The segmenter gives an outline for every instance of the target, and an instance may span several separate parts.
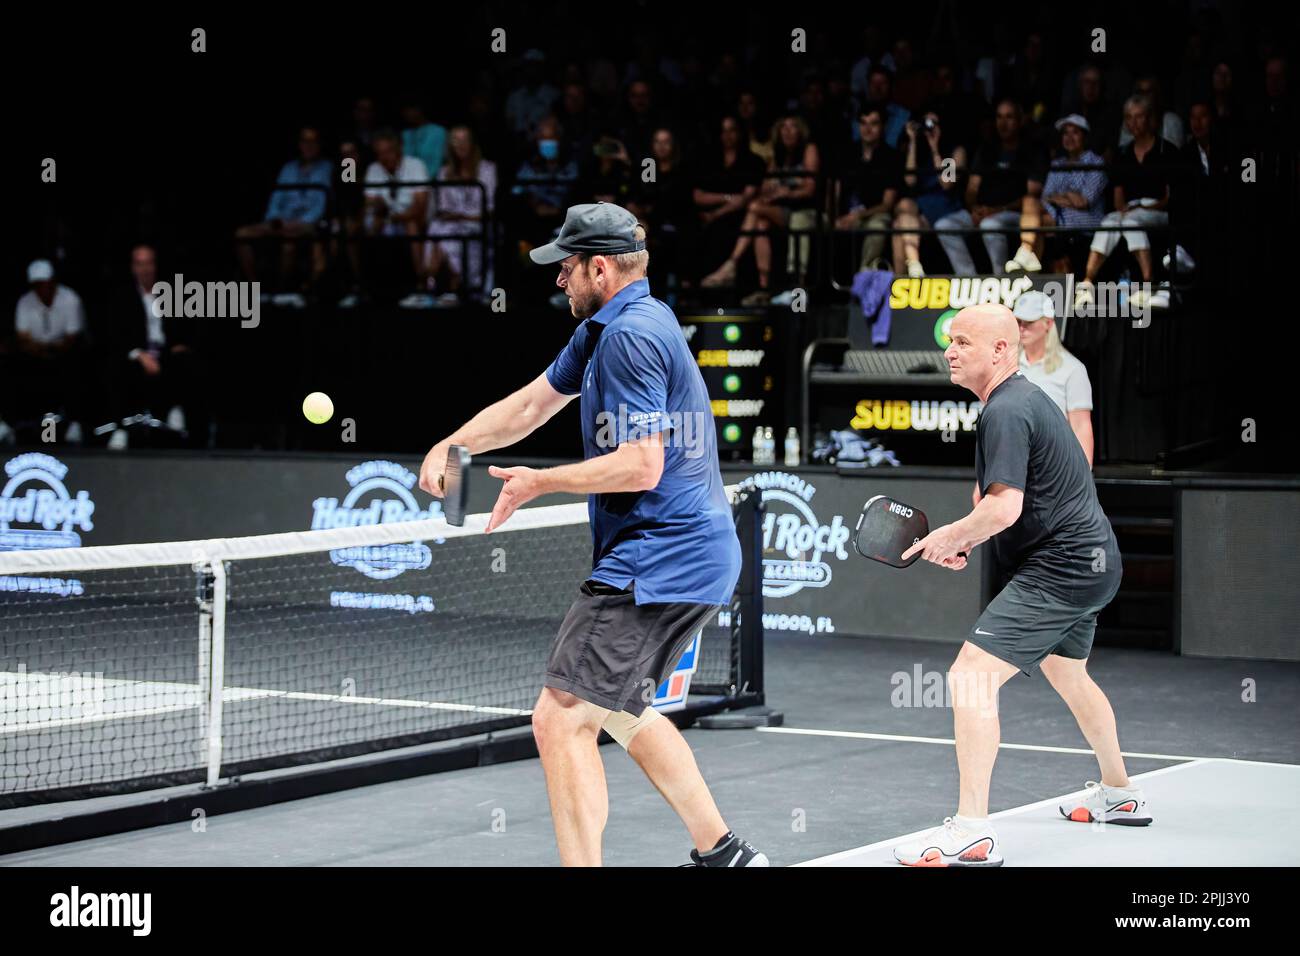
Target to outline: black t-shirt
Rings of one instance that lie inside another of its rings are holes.
[[[742,194],[747,186],[760,186],[766,171],[763,160],[743,145],[738,151],[735,161],[730,166],[726,166],[720,153],[705,165],[697,182],[696,187],[706,192],[735,195]]]
[[[899,153],[882,142],[875,147],[870,160],[863,159],[860,147],[857,160],[851,171],[846,198],[845,212],[856,207],[871,208],[880,204],[887,188],[901,192],[903,188],[902,170],[903,160]]]
[[[1185,164],[1176,146],[1162,138],[1158,138],[1139,163],[1136,157],[1135,143],[1131,143],[1122,150],[1112,169],[1112,185],[1123,187],[1126,201],[1144,198],[1164,199],[1166,187],[1173,183]]]
[[[998,570],[1018,577],[1065,601],[1081,605],[1105,602],[1117,587],[1122,568],[1114,531],[1100,506],[1086,456],[1061,410],[1045,392],[1018,372],[994,389],[982,410],[977,424],[976,475],[981,496],[996,482],[1024,491],[1023,511],[1015,523],[991,539],[992,554]]]
[[[976,202],[988,206],[1005,206],[1024,197],[1028,192],[1027,182],[1031,179],[1041,184],[1045,179],[1047,164],[1045,155],[1030,143],[1023,142],[1013,151],[1004,150],[1000,143],[984,143],[976,153],[971,168],[971,174],[981,177]]]

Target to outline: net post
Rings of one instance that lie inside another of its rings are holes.
[[[196,588],[195,599],[198,609],[199,631],[197,671],[197,684],[199,695],[198,735],[199,739],[198,758],[206,762],[209,727],[211,686],[210,669],[212,648],[213,594],[213,576],[209,561],[197,554],[193,566]]]
[[[740,622],[740,649],[739,688],[741,693],[753,695],[759,705],[764,702],[762,555],[762,525],[763,509],[761,492],[741,490],[738,495],[737,533],[741,544],[742,564],[736,591]]]
[[[211,651],[209,668],[208,699],[207,766],[206,786],[210,788],[217,786],[220,776],[222,752],[222,704],[223,696],[227,577],[225,561],[215,560],[210,563],[213,586],[212,595]]]

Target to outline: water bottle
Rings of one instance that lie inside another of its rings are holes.
[[[775,441],[772,428],[770,426],[764,428],[764,435],[763,439],[764,451],[764,463],[770,466],[775,465],[776,461],[775,452]]]
[[[756,466],[764,465],[764,451],[763,430],[762,426],[757,426],[754,433],[752,448],[752,463]]]
[[[800,463],[800,442],[797,429],[793,426],[788,429],[784,443],[784,463],[786,467],[797,467]]]

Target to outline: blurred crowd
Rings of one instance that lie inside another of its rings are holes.
[[[1152,306],[1167,304],[1167,278],[1214,257],[1246,157],[1268,165],[1294,185],[1296,103],[1289,60],[1273,37],[1231,50],[1210,19],[1187,30],[1180,55],[1156,70],[1137,56],[1064,57],[1047,30],[1002,31],[986,49],[860,28],[849,57],[797,57],[757,44],[719,47],[637,36],[623,59],[602,51],[558,58],[535,46],[469,78],[455,108],[418,93],[355,97],[338,122],[302,124],[258,218],[232,234],[231,274],[260,282],[264,303],[288,309],[325,305],[347,309],[382,298],[412,310],[488,302],[502,275],[519,273],[531,247],[551,240],[571,203],[608,200],[630,208],[647,226],[655,293],[670,299],[692,295],[751,306],[787,303],[797,288],[847,287],[859,272],[980,274],[1044,270],[1076,273],[1081,300],[1110,268],[1151,283]],[[13,437],[14,425],[54,420],[76,441],[88,414],[102,422],[140,414],[183,430],[193,347],[150,308],[159,252],[140,244],[118,265],[108,328],[88,360],[83,303],[44,258],[28,264],[29,289],[17,303],[12,333],[0,345],[0,443]],[[79,397],[87,381],[110,400],[89,413]]]

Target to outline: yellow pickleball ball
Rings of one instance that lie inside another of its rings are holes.
[[[315,424],[322,424],[328,421],[333,415],[334,407],[331,399],[324,392],[312,392],[304,399],[302,408],[305,416],[309,421]]]

